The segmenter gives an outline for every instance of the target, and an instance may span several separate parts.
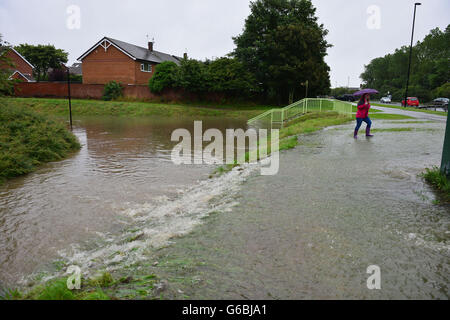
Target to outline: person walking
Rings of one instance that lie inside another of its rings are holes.
[[[366,137],[374,137],[370,133],[372,122],[369,116],[369,110],[371,106],[370,103],[370,93],[366,93],[361,96],[357,106],[356,120],[357,124],[354,131],[354,138],[357,139],[358,132],[363,122],[367,123],[366,130]]]

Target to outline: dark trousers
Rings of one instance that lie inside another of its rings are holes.
[[[369,117],[365,117],[367,118],[356,118],[357,124],[355,130],[356,131],[358,131],[359,130],[361,126],[363,121],[367,123],[367,127],[370,128],[371,128],[372,122]]]

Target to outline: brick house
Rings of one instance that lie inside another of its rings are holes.
[[[171,61],[179,65],[182,58],[153,50],[153,42],[148,42],[148,48],[141,47],[107,37],[104,37],[76,60],[82,61],[83,84],[104,84],[113,80],[121,83],[125,85],[147,85],[155,70],[155,66],[160,63],[167,61]]]
[[[19,53],[13,48],[11,48],[5,52],[6,58],[9,58],[14,65],[13,67],[7,66],[0,66],[3,69],[9,69],[11,73],[9,77],[10,81],[14,79],[19,80],[26,82],[34,82],[33,73],[34,66],[29,62]]]

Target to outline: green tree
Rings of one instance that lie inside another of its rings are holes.
[[[438,28],[431,30],[429,34],[421,41],[417,42],[412,51],[412,63],[410,79],[410,86],[408,91],[410,96],[416,96],[422,101],[428,101],[437,95],[437,88],[445,85],[450,80],[450,24],[443,32]],[[390,91],[394,99],[399,101],[404,98],[405,89],[409,56],[409,47],[404,46],[399,49],[396,49],[394,53],[373,59],[365,68],[361,76],[364,86],[378,89],[382,95]]]
[[[179,68],[176,79],[176,86],[184,89],[190,92],[206,92],[209,88],[208,76],[206,64],[202,62],[194,59],[183,59]]]
[[[236,45],[233,55],[239,59],[249,71],[253,73],[258,83],[260,83],[266,93],[275,92],[278,97],[287,97],[291,100],[295,92],[301,95],[304,89],[299,84],[309,80],[311,96],[328,92],[330,87],[329,74],[329,68],[324,59],[327,50],[330,46],[325,39],[328,32],[322,24],[318,24],[315,14],[316,10],[310,0],[256,0],[250,4],[251,13],[246,20],[243,33],[233,39]]]
[[[259,91],[253,74],[248,71],[241,62],[234,58],[223,57],[207,63],[208,65],[208,78],[210,91],[224,93],[235,96],[248,97],[253,92]]]
[[[14,48],[29,61],[35,67],[34,72],[35,77],[38,82],[42,79],[48,76],[48,72],[49,68],[60,68],[62,64],[67,63],[68,59],[68,53],[61,49],[57,49],[52,45],[36,45],[22,44]]]
[[[166,61],[156,66],[156,71],[152,77],[149,81],[149,87],[151,92],[156,93],[160,93],[163,89],[167,88],[171,88],[176,86],[177,73],[179,68],[174,62]]]

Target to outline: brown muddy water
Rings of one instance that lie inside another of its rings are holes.
[[[95,239],[102,239],[103,247],[109,238],[122,234],[140,210],[148,209],[156,204],[160,206],[172,198],[176,198],[188,188],[207,178],[215,167],[204,165],[174,165],[170,158],[171,151],[176,142],[170,141],[172,131],[178,128],[185,128],[193,132],[193,119],[146,118],[140,119],[88,117],[74,122],[74,133],[82,144],[82,150],[66,160],[45,165],[35,173],[9,181],[0,187],[0,282],[13,287],[29,274],[49,268],[48,264],[58,260],[67,251],[74,254],[71,248],[85,242],[95,247]],[[154,217],[154,226],[165,227],[151,236],[152,241],[160,242],[169,237],[189,229],[196,219],[162,221],[169,208],[161,210],[161,217]],[[211,119],[203,119],[203,128],[217,128],[223,131],[227,128],[247,128],[245,119]]]

